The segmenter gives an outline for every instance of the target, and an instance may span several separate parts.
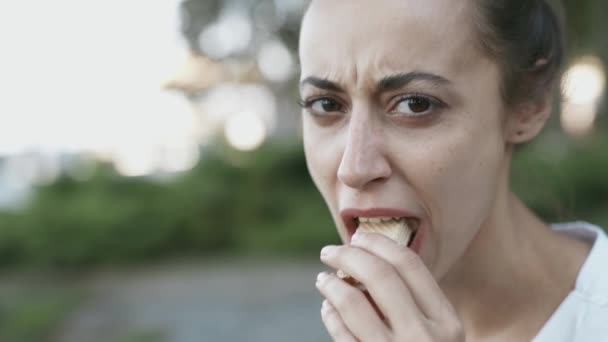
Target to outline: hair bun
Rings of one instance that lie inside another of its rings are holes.
[[[479,33],[483,48],[502,66],[503,76],[503,99],[509,106],[532,100],[541,100],[555,84],[562,66],[564,55],[564,47],[561,16],[558,16],[558,11],[547,0],[478,0],[481,14],[481,21]]]

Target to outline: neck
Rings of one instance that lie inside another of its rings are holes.
[[[483,225],[468,250],[447,275],[441,279],[440,285],[460,315],[470,340],[491,339],[502,336],[509,340],[532,340],[546,321],[573,287],[578,272],[588,253],[588,247],[582,243],[551,231],[547,226],[525,207],[517,197],[508,191],[508,182],[504,182],[491,214]]]

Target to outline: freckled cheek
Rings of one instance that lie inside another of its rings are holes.
[[[341,221],[338,210],[337,177],[337,171],[341,157],[335,142],[333,139],[321,136],[316,131],[308,132],[304,129],[304,148],[306,156],[307,167],[312,179],[329,209],[335,224],[343,241],[347,241],[347,236],[344,228],[340,229]]]
[[[435,184],[431,188],[434,192],[432,195],[438,208],[442,225],[448,222],[452,225],[457,225],[461,224],[466,225],[472,224],[475,216],[481,215],[482,208],[493,200],[488,193],[491,187],[490,182],[481,170],[471,167],[475,162],[471,160],[469,165],[462,165],[464,161],[455,161],[455,164],[447,166],[435,174]]]
[[[424,156],[419,157],[422,168],[417,169],[420,177],[425,181],[419,186],[423,191],[428,190],[428,194],[439,211],[450,215],[451,220],[464,217],[483,208],[493,201],[502,162],[504,158],[504,144],[500,137],[500,126],[495,118],[489,115],[480,118],[471,114],[470,119],[437,135],[442,137],[434,140],[427,148]]]
[[[420,194],[421,199],[430,212],[432,228],[437,251],[441,259],[445,259],[446,254],[452,257],[462,253],[489,212],[494,199],[498,178],[498,166],[500,162],[500,153],[497,146],[481,148],[471,139],[448,139],[446,144],[438,144],[430,148],[416,163],[415,173],[411,174],[412,180]],[[487,145],[494,145],[491,141]]]

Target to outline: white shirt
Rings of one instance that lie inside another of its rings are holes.
[[[604,342],[608,341],[608,239],[605,232],[598,227],[584,222],[553,224],[553,229],[583,240],[591,242],[593,246],[576,279],[575,287],[564,300],[545,324],[532,342]]]

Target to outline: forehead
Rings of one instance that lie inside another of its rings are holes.
[[[412,71],[431,72],[449,78],[456,77],[474,63],[476,58],[482,58],[475,47],[471,0],[314,0],[311,5],[304,19],[300,38],[300,58],[302,69],[302,77],[317,76],[334,80],[341,83],[362,85],[375,82],[389,74]]]

